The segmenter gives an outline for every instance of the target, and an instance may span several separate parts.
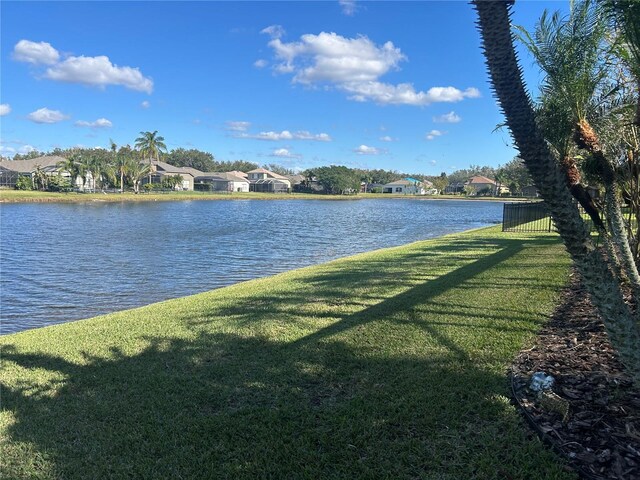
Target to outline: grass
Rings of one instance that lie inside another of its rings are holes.
[[[298,193],[286,194],[279,194],[255,192],[243,193],[236,192],[229,194],[189,191],[161,193],[142,193],[137,195],[131,192],[127,192],[123,194],[115,193],[64,193],[0,189],[0,203],[49,203],[53,202],[66,203],[91,202],[128,202],[194,200],[258,199],[265,200],[292,199],[337,200],[356,200],[366,198],[401,198],[439,200],[511,201],[520,201],[524,199],[511,199],[487,197],[464,197],[459,195],[415,196],[386,194],[331,195]]]
[[[506,369],[519,350],[531,342],[557,300],[559,288],[566,283],[569,262],[555,234],[504,235],[493,227],[360,255],[196,295],[90,319],[1,337],[2,357],[2,407],[0,415],[0,477],[5,478],[292,478],[559,479],[572,478],[557,458],[528,433],[518,413],[509,402]]]

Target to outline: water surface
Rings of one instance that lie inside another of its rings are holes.
[[[56,204],[7,204],[0,207],[0,334],[8,333],[97,315],[191,294],[375,249],[393,246],[496,223],[501,220],[502,203],[470,201],[438,201],[415,199],[366,199],[349,201],[309,200],[245,200]]]

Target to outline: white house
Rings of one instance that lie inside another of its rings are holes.
[[[433,185],[429,182],[423,182],[409,177],[404,179],[391,182],[382,186],[382,193],[400,194],[409,195],[426,195],[426,188],[431,188]]]

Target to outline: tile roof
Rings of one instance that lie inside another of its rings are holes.
[[[42,168],[56,166],[59,162],[67,160],[66,158],[58,156],[53,155],[49,156],[43,156],[26,160],[4,160],[0,161],[0,167],[12,171],[24,173],[32,173],[38,165]]]
[[[263,168],[258,168],[247,172],[248,174],[255,173],[265,173],[269,176],[273,178],[279,179],[288,180],[286,177],[270,171]]]
[[[495,186],[496,182],[495,181],[488,178],[489,177],[482,176],[478,175],[480,176],[474,176],[469,179],[468,184],[494,184]]]
[[[207,178],[237,182],[241,182],[250,183],[246,178],[240,177],[231,173],[227,172],[201,172],[196,178],[202,179]]]

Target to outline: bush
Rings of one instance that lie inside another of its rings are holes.
[[[49,177],[49,179],[47,187],[47,191],[54,192],[69,192],[72,190],[70,182],[67,178],[57,175],[59,176],[53,176]]]
[[[153,190],[160,190],[163,188],[161,184],[157,183],[147,183],[143,185],[143,189],[147,192],[149,192]]]
[[[17,180],[15,185],[15,189],[20,190],[34,190],[34,187],[32,179],[30,176],[19,176]]]

